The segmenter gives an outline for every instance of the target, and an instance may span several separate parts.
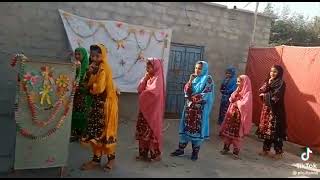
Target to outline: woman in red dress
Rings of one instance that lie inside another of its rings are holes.
[[[262,87],[259,90],[261,99],[263,100],[263,105],[260,120],[258,133],[258,137],[264,140],[263,147],[263,151],[258,155],[265,156],[269,155],[271,149],[272,143],[274,146],[275,154],[273,157],[276,159],[281,159],[283,152],[282,148],[283,146],[283,142],[287,137],[287,129],[285,116],[284,97],[286,85],[282,78],[283,76],[283,68],[278,65],[273,65],[271,68],[269,77],[264,83]]]

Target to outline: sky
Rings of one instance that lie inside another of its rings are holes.
[[[291,12],[296,12],[303,15],[308,16],[311,18],[315,16],[320,16],[320,2],[271,2],[274,8],[280,12],[286,4],[290,8]],[[215,3],[228,6],[228,8],[233,8],[234,4],[239,9],[244,9],[252,11],[255,11],[256,6],[256,2],[252,2],[248,5],[246,5],[250,2],[213,2],[211,3]],[[268,2],[259,2],[259,5],[258,12],[262,12],[266,6]]]

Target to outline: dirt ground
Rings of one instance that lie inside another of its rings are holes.
[[[68,166],[64,177],[89,177],[100,178],[123,177],[165,177],[163,178],[176,177],[250,177],[254,178],[267,177],[280,177],[284,178],[291,177],[320,177],[320,162],[316,156],[312,156],[312,161],[307,163],[314,162],[318,168],[308,169],[299,169],[293,165],[297,163],[301,164],[306,163],[301,160],[300,155],[302,151],[301,147],[286,142],[284,148],[285,152],[283,160],[275,161],[269,158],[261,157],[257,154],[262,147],[262,142],[258,140],[253,136],[246,138],[240,153],[241,159],[237,160],[232,159],[231,155],[222,156],[219,152],[223,147],[221,139],[217,136],[215,123],[213,125],[211,139],[203,144],[200,150],[198,161],[194,162],[190,160],[191,149],[191,145],[187,146],[185,157],[170,157],[169,154],[178,147],[178,137],[177,133],[178,127],[178,120],[166,120],[164,127],[164,145],[162,161],[153,163],[137,162],[135,159],[138,150],[134,137],[135,121],[120,121],[119,133],[116,160],[115,166],[113,172],[105,172],[100,169],[84,172],[79,170],[80,165],[91,157],[90,152],[86,149],[82,147],[77,143],[71,143]],[[2,175],[2,177],[59,177],[59,168],[49,168],[51,169],[29,170],[22,170],[6,175]]]

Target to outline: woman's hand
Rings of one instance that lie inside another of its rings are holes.
[[[150,76],[148,72],[147,72],[144,77],[144,81],[145,79],[146,81],[150,79]]]
[[[191,74],[189,79],[189,83],[190,83],[196,78],[196,74]]]
[[[92,74],[97,74],[98,70],[99,70],[99,66],[98,66],[94,63],[92,63],[89,68],[89,72]]]
[[[122,93],[121,92],[119,88],[116,88],[116,93],[118,96]]]
[[[81,62],[77,60],[74,62],[76,66],[76,68],[80,68],[81,66]]]

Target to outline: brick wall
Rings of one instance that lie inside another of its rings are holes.
[[[29,57],[39,59],[39,57],[32,55],[57,56],[66,57],[65,51],[70,49],[65,31],[57,9],[61,9],[74,14],[85,17],[94,19],[123,21],[127,23],[158,28],[168,27],[173,29],[172,42],[190,44],[194,45],[205,46],[205,53],[204,57],[209,61],[211,73],[214,75],[215,82],[219,82],[223,76],[224,69],[229,65],[233,65],[239,68],[240,72],[244,72],[248,46],[251,39],[251,34],[253,26],[253,13],[239,10],[231,10],[219,5],[209,5],[208,3],[194,2],[77,2],[0,2],[0,80],[1,84],[0,89],[0,117],[1,121],[0,132],[0,142],[9,145],[0,149],[0,171],[6,171],[13,163],[12,157],[14,153],[14,127],[12,106],[13,106],[15,91],[15,75],[11,70],[8,63],[10,56],[1,51],[17,52],[22,51]],[[256,42],[257,46],[267,46],[268,44],[271,22],[268,17],[258,16],[256,34]],[[137,109],[136,94],[123,94],[120,99],[120,117],[133,119],[132,114],[135,114]],[[65,58],[43,58],[43,59],[55,61],[69,61]],[[219,94],[217,98],[213,116],[216,117],[218,108]]]

